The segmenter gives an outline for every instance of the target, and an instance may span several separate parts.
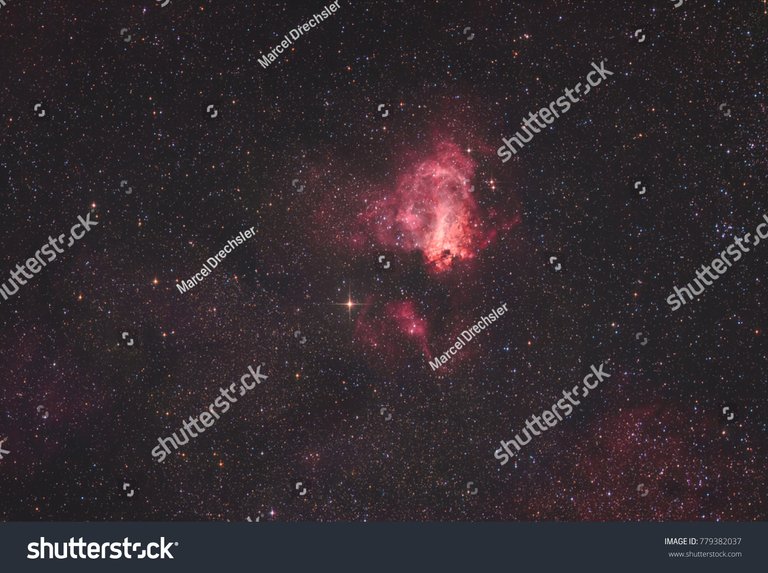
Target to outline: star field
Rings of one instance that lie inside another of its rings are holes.
[[[561,521],[766,520],[767,400],[765,247],[758,245],[697,299],[674,313],[664,299],[768,213],[766,103],[768,19],[763,0],[658,2],[340,1],[340,8],[264,68],[258,62],[287,32],[322,10],[324,2],[105,2],[8,0],[0,15],[0,280],[87,213],[100,223],[0,305],[0,438],[7,453],[0,462],[2,520],[373,521]],[[595,365],[607,361],[610,376],[570,417],[531,442],[509,463],[501,467],[492,452]],[[529,113],[547,105],[603,59],[614,74],[503,164],[495,151]],[[211,428],[158,463],[149,452],[254,364],[270,378],[243,397]],[[429,366],[461,333],[504,302],[510,310],[435,371]],[[184,294],[177,289],[232,237],[253,226],[256,235],[233,251],[199,284]]]

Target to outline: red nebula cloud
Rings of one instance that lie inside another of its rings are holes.
[[[382,245],[406,251],[421,251],[425,261],[434,272],[448,271],[456,259],[471,259],[475,257],[477,250],[487,243],[480,225],[480,217],[475,199],[471,191],[476,165],[472,158],[462,153],[458,146],[449,142],[439,143],[431,156],[414,165],[399,178],[392,194],[373,203],[363,218],[375,223],[375,235]]]
[[[426,319],[418,315],[415,304],[411,301],[403,301],[389,303],[385,310],[393,316],[400,331],[404,335],[413,338],[420,344],[422,351],[429,356],[429,350],[427,344],[427,323]]]
[[[577,519],[604,521],[616,520],[691,521],[719,519],[730,520],[748,511],[749,498],[735,493],[761,487],[761,477],[748,471],[749,453],[735,455],[726,445],[726,439],[720,432],[717,416],[702,416],[696,426],[686,423],[681,413],[691,405],[657,403],[621,409],[611,413],[599,423],[598,439],[584,439],[584,462],[576,465],[573,483],[580,484],[573,499]],[[727,511],[713,503],[713,499],[722,495],[728,498]],[[648,489],[647,498],[643,498],[638,490],[639,483]],[[707,476],[717,476],[713,483],[708,483]],[[609,390],[601,386],[600,391]]]
[[[447,289],[453,285],[452,298],[457,298],[463,289],[451,279],[459,280],[470,269],[462,263],[475,259],[505,231],[518,225],[521,221],[514,195],[508,191],[496,193],[495,180],[481,181],[480,168],[471,155],[444,134],[437,133],[431,136],[435,143],[425,151],[401,151],[397,176],[378,176],[373,181],[355,173],[332,183],[333,191],[323,195],[320,203],[312,207],[312,235],[315,243],[346,257],[367,258],[371,263],[388,252],[416,254],[399,258],[388,273],[411,272],[413,265],[425,265],[429,273]],[[418,353],[431,361],[434,352],[444,352],[453,342],[436,344],[430,331],[432,316],[423,316],[424,306],[409,293],[407,299],[391,300],[395,293],[384,295],[369,295],[356,320],[355,339],[369,358],[375,356],[389,364],[408,354]],[[465,326],[471,318],[463,317],[460,307],[450,322]],[[489,203],[488,207],[477,205],[476,196],[482,193]],[[465,351],[464,358],[471,356],[470,351]]]
[[[404,348],[403,343],[404,339],[416,345],[424,355],[431,359],[431,354],[427,343],[428,331],[428,324],[426,319],[420,315],[414,301],[395,301],[385,304],[381,312],[369,314],[365,309],[360,313],[356,325],[356,336],[368,346],[377,349],[384,355],[390,358],[401,353]]]

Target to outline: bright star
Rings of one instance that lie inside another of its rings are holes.
[[[347,306],[349,320],[351,321],[351,313],[353,308],[357,306],[362,306],[363,303],[353,301],[351,294],[351,287],[348,291],[348,301],[341,303],[333,303],[334,305],[341,306]]]

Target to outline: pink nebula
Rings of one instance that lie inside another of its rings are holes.
[[[392,194],[374,203],[366,217],[376,222],[376,236],[382,245],[406,251],[421,251],[425,261],[434,272],[441,272],[450,269],[456,259],[473,259],[483,239],[477,205],[471,190],[476,167],[474,160],[461,152],[458,146],[449,142],[439,143],[431,156],[414,165],[399,178]]]

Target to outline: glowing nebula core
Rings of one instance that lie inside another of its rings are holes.
[[[414,165],[400,177],[392,194],[374,204],[377,222],[376,235],[382,245],[407,251],[421,251],[426,264],[436,273],[450,269],[455,259],[470,259],[474,257],[483,237],[477,205],[471,190],[476,167],[474,160],[461,152],[457,145],[447,142],[439,143],[431,156]]]

